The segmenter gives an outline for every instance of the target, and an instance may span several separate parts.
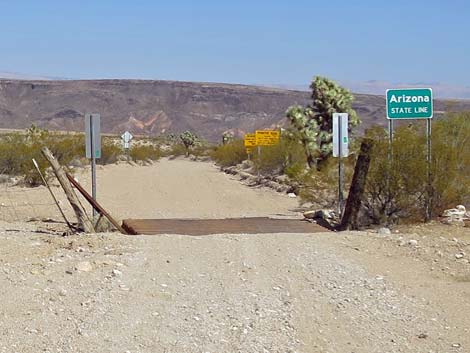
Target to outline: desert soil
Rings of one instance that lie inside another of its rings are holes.
[[[288,352],[381,352],[470,352],[470,228],[458,228],[437,224],[396,227],[389,235],[378,234],[375,230],[356,232],[301,234],[225,234],[197,237],[181,235],[144,236],[126,236],[115,233],[61,236],[63,225],[29,219],[60,218],[45,188],[27,189],[4,187],[0,200],[5,221],[0,222],[0,352]],[[117,218],[215,218],[252,216],[299,217],[298,201],[268,189],[249,188],[231,176],[221,173],[210,163],[181,160],[163,160],[151,166],[137,167],[124,164],[102,167],[98,172],[98,200]],[[89,170],[79,170],[76,175],[81,183],[89,187]],[[67,209],[68,217],[73,218],[58,187],[52,187]]]

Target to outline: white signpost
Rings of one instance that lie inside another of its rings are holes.
[[[133,136],[128,130],[121,135],[121,137],[124,149],[128,150],[130,147],[130,143],[133,137]]]
[[[342,215],[344,203],[343,192],[343,175],[342,158],[349,156],[349,144],[348,127],[348,123],[349,117],[347,113],[333,113],[333,156],[338,158],[338,200],[340,216]]]
[[[96,159],[101,158],[101,144],[100,121],[100,114],[87,113],[85,116],[85,132],[86,154],[86,158],[91,159],[92,183],[92,197],[96,202]],[[97,215],[96,211],[93,207],[93,217],[95,218]]]
[[[349,154],[349,147],[348,124],[348,113],[333,113],[333,157],[347,157]]]

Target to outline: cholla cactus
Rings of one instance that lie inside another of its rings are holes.
[[[360,121],[356,113],[352,108],[353,95],[346,89],[338,85],[333,81],[327,78],[317,76],[311,84],[312,94],[312,104],[306,107],[297,106],[293,106],[289,108],[286,114],[293,128],[297,130],[300,134],[302,142],[306,151],[308,163],[311,168],[314,164],[319,168],[321,163],[327,159],[332,153],[332,117],[334,112],[349,113],[349,130],[358,125]]]
[[[185,131],[179,135],[180,139],[186,148],[187,152],[186,154],[188,155],[189,154],[189,150],[197,144],[198,138],[196,135],[189,131]]]

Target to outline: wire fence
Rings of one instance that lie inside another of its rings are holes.
[[[0,169],[0,221],[9,222],[15,222],[36,220],[51,219],[61,220],[61,216],[57,206],[45,186],[42,185],[33,187],[24,183],[22,178],[18,177],[14,177],[6,174],[4,169]],[[58,188],[54,192],[60,205],[66,205],[65,200]]]

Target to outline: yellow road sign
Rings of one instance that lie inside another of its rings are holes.
[[[274,145],[278,143],[280,138],[280,131],[278,130],[256,130],[255,137],[257,147],[258,146],[265,146]]]
[[[256,138],[254,133],[250,133],[252,134],[245,134],[244,141],[244,146],[247,147],[252,147],[256,146]]]

